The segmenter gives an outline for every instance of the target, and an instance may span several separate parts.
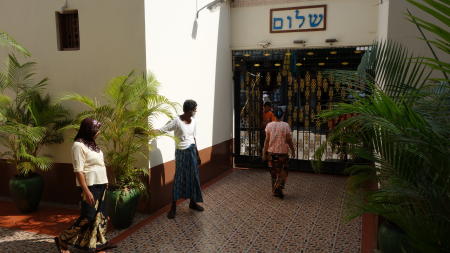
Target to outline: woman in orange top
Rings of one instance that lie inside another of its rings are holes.
[[[276,120],[276,119],[272,111],[272,104],[269,102],[265,102],[263,108],[264,112],[263,113],[263,119],[262,126],[264,130],[266,126],[266,125],[271,122]]]
[[[288,174],[287,170],[289,157],[289,149],[291,153],[294,157],[294,147],[291,134],[291,130],[289,124],[280,120],[283,115],[283,111],[279,108],[275,113],[275,121],[268,123],[265,130],[266,136],[263,152],[263,160],[269,160],[269,167],[272,180],[272,191],[275,196],[282,198],[284,197],[283,191]]]

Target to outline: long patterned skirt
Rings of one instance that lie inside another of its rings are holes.
[[[199,173],[199,166],[197,160],[196,146],[193,143],[189,148],[181,150],[177,148],[175,153],[176,167],[174,182],[173,187],[173,201],[180,199],[190,199],[195,202],[203,202],[200,184]]]
[[[107,224],[107,217],[105,203],[105,196],[107,185],[103,184],[99,185],[88,186],[94,197],[95,202],[94,206],[89,205],[83,197],[81,203],[81,213],[79,218],[75,221],[73,225],[61,233],[59,238],[64,243],[79,249],[86,250],[89,252],[94,252],[107,244],[106,234]]]
[[[288,174],[288,164],[289,158],[288,154],[278,154],[270,153],[269,156],[269,166],[272,182],[272,192],[280,191],[280,190],[284,189]]]

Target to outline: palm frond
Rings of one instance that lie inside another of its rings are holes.
[[[93,117],[103,123],[98,140],[105,154],[105,162],[113,171],[114,179],[113,183],[122,188],[134,187],[140,189],[145,189],[145,184],[142,183],[141,178],[146,172],[140,169],[135,169],[134,165],[140,157],[148,158],[148,144],[152,139],[166,134],[157,134],[153,129],[152,120],[161,115],[172,117],[177,104],[170,101],[165,97],[158,94],[158,88],[159,84],[153,75],[136,75],[133,71],[127,75],[114,78],[108,83],[105,89],[105,99],[106,103],[100,104],[94,103],[94,99],[89,98],[76,94],[71,94],[63,97],[63,100],[71,100],[90,105],[90,109],[79,114],[76,123],[87,117]],[[76,127],[74,123],[70,128]]]
[[[450,33],[448,30],[450,19],[450,3],[447,1],[426,0],[422,2],[414,0],[406,0],[410,3],[415,6],[420,10],[428,14],[436,20],[439,20],[444,25],[443,27],[438,23],[427,21],[413,14],[407,9],[407,14],[410,21],[415,24],[421,35],[423,40],[425,41],[433,56],[432,60],[424,58],[431,67],[442,72],[446,82],[448,82],[450,72],[448,67],[448,63],[440,60],[435,51],[433,46],[447,54],[450,52]],[[429,31],[435,38],[429,40],[422,29]]]
[[[9,99],[2,96],[0,114],[2,119],[0,125],[0,143],[8,150],[2,155],[6,155],[9,162],[15,165],[19,174],[24,175],[37,170],[45,170],[51,168],[51,158],[40,156],[38,154],[41,147],[51,143],[60,143],[63,139],[61,128],[70,123],[69,112],[58,103],[54,104],[48,95],[42,95],[48,80],[45,78],[38,81],[34,80],[35,73],[34,72],[35,62],[30,62],[20,63],[14,55],[10,54],[8,60],[7,66],[0,76],[0,89],[2,92],[7,90],[13,94],[13,99]]]
[[[348,83],[353,97],[335,105],[332,111],[326,111],[319,115],[323,119],[332,119],[344,115],[353,116],[339,123],[327,137],[328,144],[334,141],[345,147],[346,152],[362,161],[347,169],[350,176],[348,183],[351,200],[349,217],[355,217],[365,213],[374,213],[382,216],[402,229],[407,235],[413,247],[422,252],[446,252],[450,249],[444,242],[450,231],[450,207],[447,203],[450,199],[450,171],[447,166],[450,162],[450,92],[447,79],[437,83],[429,79],[429,63],[411,55],[398,44],[388,42],[375,44],[364,57],[361,64],[356,72],[338,72],[337,79],[343,83]],[[370,182],[380,185],[380,189],[368,191],[365,187]],[[316,159],[321,159],[325,144],[316,152]],[[438,60],[434,58],[434,64],[441,64]],[[427,234],[423,231],[433,231]]]
[[[10,35],[5,32],[0,31],[0,45],[5,46],[9,46],[27,56],[31,56],[30,52],[13,39]]]
[[[69,94],[65,95],[60,98],[59,97],[59,101],[67,101],[69,100],[76,101],[83,104],[87,106],[91,109],[95,109],[97,106],[97,105],[96,101],[86,96],[83,96],[79,94],[73,93],[71,94]]]

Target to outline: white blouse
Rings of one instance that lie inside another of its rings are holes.
[[[80,142],[74,142],[72,149],[72,161],[74,169],[74,172],[83,172],[88,186],[98,184],[104,184],[108,183],[107,174],[102,151],[96,152],[90,149],[84,144]],[[81,186],[80,185],[77,178],[76,180],[77,186]]]
[[[189,148],[190,144],[195,144],[196,128],[196,123],[195,118],[191,118],[191,122],[192,123],[188,124],[183,121],[178,117],[177,117],[172,120],[168,122],[165,126],[158,130],[165,132],[174,131],[174,134],[180,141],[177,146],[177,149],[181,149],[181,150]]]

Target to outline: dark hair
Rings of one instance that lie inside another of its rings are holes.
[[[74,141],[80,142],[84,144],[90,149],[96,152],[100,152],[100,148],[97,145],[94,139],[95,136],[99,130],[101,126],[100,122],[94,119],[90,118],[85,118],[81,123],[77,134],[74,139]]]
[[[183,105],[183,112],[188,112],[193,111],[197,108],[197,104],[196,101],[189,99],[185,101]]]
[[[270,102],[266,102],[265,101],[264,106],[267,106],[272,107],[272,103]]]
[[[279,109],[276,109],[274,113],[275,117],[279,120],[281,120],[282,116],[283,118],[284,113],[282,109],[278,108]]]

